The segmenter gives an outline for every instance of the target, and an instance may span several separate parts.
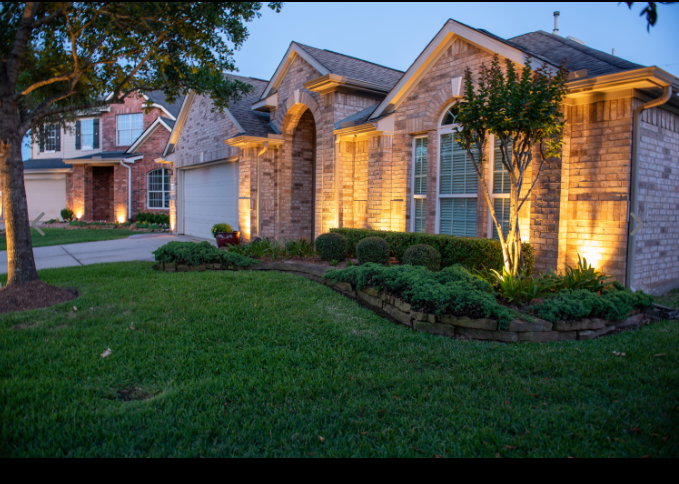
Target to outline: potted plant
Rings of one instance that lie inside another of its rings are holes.
[[[211,230],[216,239],[218,247],[220,248],[231,245],[240,245],[240,232],[234,231],[230,225],[226,223],[220,223],[213,226]]]

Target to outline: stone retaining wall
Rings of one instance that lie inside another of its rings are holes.
[[[208,264],[197,266],[178,265],[174,263],[158,263],[155,268],[167,272],[199,272],[209,270],[232,270],[275,271],[295,274],[325,285],[342,294],[357,300],[364,306],[392,320],[418,331],[447,336],[460,336],[478,340],[488,340],[504,342],[519,342],[523,341],[542,342],[573,340],[589,340],[597,338],[618,329],[641,324],[647,316],[644,312],[638,310],[626,319],[619,321],[611,321],[595,318],[584,319],[579,321],[563,321],[555,323],[535,318],[531,321],[517,320],[512,321],[506,330],[498,330],[498,321],[491,319],[474,319],[449,315],[428,314],[413,310],[410,304],[386,292],[381,292],[374,288],[355,289],[351,284],[326,280],[323,276],[330,268],[295,262],[263,262],[246,268],[233,267],[223,264]]]

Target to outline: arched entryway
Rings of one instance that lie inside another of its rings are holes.
[[[318,215],[316,210],[317,202],[317,148],[318,126],[312,110],[304,104],[299,103],[291,107],[287,112],[281,127],[281,131],[285,139],[278,174],[278,191],[279,195],[278,212],[279,221],[277,225],[280,229],[277,234],[278,238],[293,239],[305,238],[309,241],[313,241],[316,233]]]
[[[291,226],[293,238],[305,238],[309,241],[314,240],[315,228],[316,143],[316,126],[313,115],[310,110],[306,110],[300,119],[293,133],[292,141],[291,190]]]

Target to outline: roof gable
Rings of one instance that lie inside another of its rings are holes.
[[[449,19],[440,30],[373,113],[370,118],[371,120],[396,109],[406,98],[447,50],[456,40],[460,39],[484,51],[502,56],[520,65],[525,65],[526,61],[530,59],[536,68],[545,65],[556,68],[556,65],[544,57],[517,43],[505,40],[484,30],[470,27],[454,20]]]

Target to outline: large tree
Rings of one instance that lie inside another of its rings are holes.
[[[515,276],[521,271],[522,259],[522,248],[519,221],[519,212],[530,196],[541,175],[546,160],[551,157],[560,157],[563,124],[561,103],[566,93],[567,70],[563,65],[559,70],[545,65],[533,71],[529,60],[519,74],[513,63],[507,59],[504,70],[496,54],[489,67],[482,64],[476,81],[468,68],[465,74],[465,93],[463,102],[459,104],[458,131],[459,140],[472,160],[502,246],[505,272]],[[510,188],[509,198],[510,202],[508,230],[496,212],[483,173],[491,134],[498,139],[502,166],[508,175]],[[538,165],[530,170],[535,152],[538,152]]]
[[[54,123],[65,124],[79,113],[124,101],[130,95],[161,89],[171,102],[191,89],[210,96],[219,110],[251,90],[251,86],[224,76],[225,72],[234,71],[233,52],[249,37],[245,23],[260,15],[262,4],[258,2],[129,2],[1,2],[0,7],[0,171],[7,237],[8,261],[8,285],[24,283],[38,279],[32,249],[25,191],[21,144],[29,130],[35,137],[43,125]],[[268,6],[280,12],[281,3],[273,2]]]

